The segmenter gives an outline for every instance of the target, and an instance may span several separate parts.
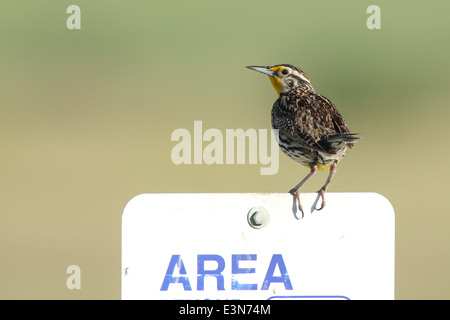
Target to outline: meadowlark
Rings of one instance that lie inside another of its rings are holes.
[[[247,68],[266,74],[269,78],[279,97],[274,103],[271,114],[272,129],[278,129],[279,138],[278,142],[282,151],[292,159],[308,167],[310,171],[305,178],[289,191],[297,200],[299,209],[304,216],[299,190],[304,184],[311,177],[319,170],[329,170],[328,178],[318,193],[322,200],[319,210],[323,209],[325,205],[325,193],[336,171],[338,162],[344,157],[347,148],[352,148],[356,139],[358,139],[357,134],[350,132],[343,118],[331,101],[323,96],[316,93],[309,79],[303,71],[289,63],[269,66],[247,66]]]

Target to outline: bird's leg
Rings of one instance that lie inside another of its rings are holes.
[[[310,166],[311,170],[309,174],[292,189],[288,192],[292,195],[297,198],[298,203],[298,207],[301,212],[303,217],[303,208],[302,208],[299,195],[300,195],[299,190],[302,185],[317,172],[317,164],[316,166],[315,164]]]
[[[322,199],[322,203],[320,208],[316,210],[320,210],[324,208],[325,206],[325,194],[327,190],[328,186],[337,170],[337,163],[335,162],[331,165],[329,174],[325,184],[324,185],[318,192],[320,195]]]

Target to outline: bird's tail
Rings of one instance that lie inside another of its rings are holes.
[[[344,143],[350,148],[352,148],[355,142],[360,138],[358,133],[336,133],[338,134],[334,134],[327,137],[327,142],[331,144],[332,145],[339,145],[343,143]]]

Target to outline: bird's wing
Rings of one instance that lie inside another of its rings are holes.
[[[329,99],[317,94],[307,94],[301,95],[292,94],[280,97],[275,104],[273,110],[276,113],[273,121],[275,126],[289,134],[294,138],[302,141],[314,150],[329,152],[333,153],[337,144],[345,143],[351,147],[351,143],[357,138],[354,134],[351,134],[343,118]]]

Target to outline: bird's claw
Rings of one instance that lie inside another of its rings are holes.
[[[288,192],[295,198],[293,199],[297,199],[298,206],[298,210],[302,213],[302,218],[304,217],[304,213],[303,208],[300,201],[299,191],[294,189],[292,189]]]
[[[326,202],[325,201],[325,191],[322,187],[318,192],[318,193],[322,199],[321,207],[315,210],[319,211],[322,210],[325,206]]]

